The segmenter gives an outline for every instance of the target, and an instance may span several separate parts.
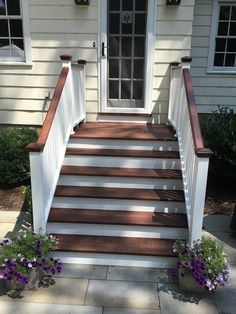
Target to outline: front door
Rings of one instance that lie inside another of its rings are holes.
[[[147,78],[147,55],[148,39],[147,32],[148,22],[148,4],[149,0],[107,0],[106,11],[106,21],[102,21],[101,31],[101,107],[103,112],[125,112],[129,113],[142,112],[147,112],[147,92],[146,90],[147,86],[146,82]],[[103,8],[103,15],[106,10]],[[103,6],[105,1],[101,1]]]

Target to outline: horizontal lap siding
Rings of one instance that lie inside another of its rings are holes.
[[[15,124],[27,124],[38,125],[42,124],[48,107],[49,103],[44,101],[45,93],[49,90],[51,98],[61,69],[60,54],[71,54],[74,62],[78,59],[85,59],[89,61],[86,67],[86,93],[88,110],[97,110],[98,106],[98,77],[97,54],[97,48],[93,48],[93,42],[95,42],[97,47],[98,17],[98,0],[90,0],[90,5],[87,7],[81,7],[74,5],[74,1],[62,0],[29,0],[30,10],[30,25],[33,63],[33,67],[27,66],[0,66],[0,123]]]
[[[193,29],[192,46],[191,55],[193,59],[191,67],[191,74],[193,82],[196,101],[199,113],[209,113],[216,109],[218,105],[227,105],[236,108],[236,75],[234,74],[207,73],[208,54],[211,28],[212,10],[213,0],[196,0],[194,14]]]
[[[166,6],[166,0],[157,0],[156,38],[155,49],[154,72],[152,103],[152,110],[156,118],[156,122],[166,122],[168,110],[169,88],[170,62],[179,61],[184,56],[190,56],[191,44],[192,26],[194,2],[193,0],[182,0],[180,6]]]

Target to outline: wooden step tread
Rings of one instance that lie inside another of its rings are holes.
[[[172,250],[174,240],[164,239],[140,238],[123,237],[105,236],[98,236],[76,235],[59,234],[55,234],[59,241],[58,251],[68,252],[87,253],[119,254],[132,255],[160,256],[175,256]]]
[[[178,159],[180,158],[179,153],[178,151],[165,151],[133,150],[108,149],[78,148],[69,147],[66,151],[66,155],[70,155],[89,156],[98,156],[119,157],[129,157],[138,158],[136,157],[143,158],[157,158],[174,159]]]
[[[180,213],[170,213],[148,212],[140,212],[118,211],[85,209],[65,208],[52,208],[49,217],[48,222],[67,223],[76,223],[99,224],[124,225],[164,227],[187,228],[187,219],[186,214]]]
[[[151,124],[130,123],[114,122],[87,122],[83,123],[75,134],[71,135],[71,138],[83,138],[111,139],[134,140],[158,140],[171,141],[175,141],[178,139],[174,136],[174,132],[172,126],[168,126],[164,124],[157,125]]]
[[[80,186],[82,187],[74,186],[57,186],[55,193],[55,196],[60,197],[66,197],[95,198],[118,199],[136,200],[157,201],[184,202],[184,195],[183,191],[179,190],[162,190],[146,189],[124,188],[114,188],[94,187]]]
[[[61,171],[61,175],[66,175],[89,176],[102,176],[123,177],[142,178],[165,179],[177,179],[182,180],[181,170],[167,169],[151,169],[129,168],[123,168],[101,167],[97,167],[79,166],[75,166],[63,165]]]

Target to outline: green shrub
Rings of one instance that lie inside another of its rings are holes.
[[[206,118],[201,120],[203,137],[204,138],[205,146],[211,149],[214,153],[210,161],[209,171],[211,175],[220,177],[224,179],[231,179],[235,180],[236,176],[236,114],[233,110],[228,107],[220,107],[219,105],[218,109],[211,114]]]
[[[29,158],[27,150],[25,148],[26,145],[32,142],[35,142],[37,138],[37,134],[36,130],[30,128],[22,127],[22,128],[18,127],[6,129],[0,132],[0,184],[9,185],[16,185],[24,183],[28,183],[30,177],[30,173]]]

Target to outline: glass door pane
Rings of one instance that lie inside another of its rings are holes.
[[[121,108],[144,108],[144,76],[145,54],[146,29],[147,7],[147,0],[108,0],[108,44],[109,42],[108,57],[108,107]]]

